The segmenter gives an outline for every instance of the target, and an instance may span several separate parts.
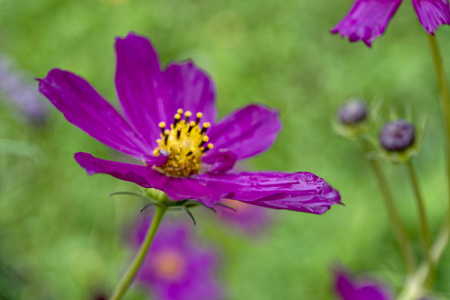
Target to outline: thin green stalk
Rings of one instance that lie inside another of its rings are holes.
[[[416,272],[409,277],[406,282],[403,290],[400,294],[397,299],[400,300],[414,300],[419,299],[425,295],[427,290],[426,285],[427,277],[428,279],[432,271],[427,260],[420,265]],[[445,223],[434,243],[431,250],[431,254],[434,265],[438,263],[443,254],[449,239],[448,227]]]
[[[118,300],[122,298],[131,284],[142,263],[144,260],[154,238],[161,221],[167,209],[168,208],[162,205],[158,205],[151,225],[145,237],[144,241],[139,250],[136,256],[117,286],[110,300]]]
[[[419,214],[420,224],[420,229],[422,242],[424,250],[425,257],[429,264],[431,272],[430,273],[430,277],[434,276],[433,275],[434,265],[431,255],[431,237],[430,230],[423,198],[421,190],[419,184],[417,174],[411,160],[409,160],[406,164],[411,183],[414,193]]]
[[[379,161],[375,159],[368,157],[370,152],[370,147],[366,141],[362,140],[362,145],[366,155],[366,157],[377,179],[378,183],[391,224],[392,229],[400,250],[401,255],[407,271],[410,274],[414,272],[416,266],[416,262],[408,236],[404,226],[394,202],[393,196],[389,187],[389,185]]]
[[[450,234],[450,101],[446,77],[440,52],[439,47],[437,40],[434,36],[427,34],[431,48],[432,56],[436,71],[440,91],[445,123],[446,133],[445,143],[446,149],[446,165],[448,196],[448,203],[447,224],[448,228],[447,233]]]

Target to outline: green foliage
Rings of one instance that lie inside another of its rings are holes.
[[[276,299],[335,299],[331,291],[331,268],[339,262],[356,271],[371,271],[395,285],[401,282],[402,267],[375,181],[366,164],[357,143],[348,142],[335,134],[331,126],[337,106],[349,97],[382,98],[384,108],[410,106],[414,112],[427,111],[429,120],[422,152],[416,157],[433,230],[437,231],[446,209],[446,194],[442,152],[442,123],[436,82],[425,35],[408,2],[404,4],[384,35],[369,49],[362,44],[352,44],[329,34],[329,30],[347,11],[351,1],[199,0],[150,1],[116,0],[66,1],[59,0],[0,0],[0,50],[36,77],[44,77],[50,68],[56,67],[72,71],[86,78],[110,101],[117,102],[113,83],[114,69],[113,41],[115,36],[123,36],[130,30],[148,36],[153,42],[163,62],[191,58],[211,74],[217,85],[220,116],[251,102],[259,102],[279,109],[284,128],[273,148],[244,166],[256,170],[311,171],[323,177],[341,191],[345,206],[334,207],[323,216],[271,210],[274,219],[271,227],[255,240],[213,221],[214,215],[200,214],[198,208],[190,210],[196,217],[199,239],[206,243],[218,243],[224,255],[219,275],[224,282],[229,299],[263,300]],[[0,140],[22,143],[16,154],[0,149],[0,299],[88,299],[95,291],[111,291],[134,252],[124,240],[126,229],[138,215],[145,202],[135,197],[107,197],[114,191],[139,191],[135,186],[104,176],[88,177],[73,159],[73,152],[86,151],[103,158],[122,158],[71,125],[53,107],[51,122],[42,128],[32,128],[14,121],[7,105],[0,105]],[[406,221],[410,236],[418,240],[417,214],[403,168],[386,165],[400,210]],[[439,270],[438,290],[449,294],[450,258],[447,254]],[[436,32],[444,50],[450,47],[450,28],[441,28]],[[136,287],[126,299],[145,299],[144,293]],[[180,218],[189,218],[183,212],[175,215]]]

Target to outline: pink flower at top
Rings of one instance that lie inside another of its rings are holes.
[[[376,38],[384,33],[389,22],[402,2],[402,0],[356,0],[348,13],[331,31],[333,34],[338,33],[343,37],[349,37],[350,42],[355,42],[361,40],[368,46],[371,47],[372,43]],[[429,34],[434,35],[435,30],[440,26],[446,24],[450,24],[450,9],[448,0],[411,0],[420,22],[424,28]]]

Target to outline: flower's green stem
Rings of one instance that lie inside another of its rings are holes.
[[[144,240],[136,256],[119,283],[110,299],[115,300],[121,299],[131,284],[141,265],[144,260],[152,242],[163,217],[167,209],[167,207],[163,205],[158,205],[151,225],[149,228]]]
[[[424,250],[425,257],[430,267],[430,286],[433,280],[432,280],[434,268],[434,264],[431,255],[431,237],[430,230],[423,198],[421,190],[419,184],[417,174],[411,160],[409,160],[406,164],[411,183],[414,193],[419,214],[420,224],[420,229],[422,242]]]
[[[429,41],[431,49],[433,60],[435,67],[440,91],[445,123],[446,133],[445,143],[446,149],[446,165],[448,197],[448,207],[447,220],[446,220],[448,228],[447,232],[450,236],[450,101],[446,77],[440,52],[438,43],[436,37],[431,35],[427,34]]]
[[[370,153],[371,149],[370,145],[366,140],[362,139],[361,141],[366,158],[377,179],[379,188],[381,191],[384,202],[395,238],[396,238],[406,270],[410,274],[415,271],[416,261],[408,236],[395,204],[388,182],[381,166],[379,160],[370,157]]]

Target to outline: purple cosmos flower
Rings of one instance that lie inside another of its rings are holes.
[[[23,118],[28,122],[38,125],[45,123],[48,116],[48,111],[43,100],[39,94],[36,91],[34,86],[24,78],[25,76],[19,72],[13,69],[12,64],[8,58],[0,54],[0,93],[5,95],[6,97],[17,110],[19,110]]]
[[[217,215],[220,220],[245,231],[252,234],[259,232],[267,226],[270,220],[268,213],[265,209],[253,205],[247,204],[244,202],[227,199],[223,199],[219,202],[233,208],[234,210],[224,207],[217,207]]]
[[[345,271],[341,270],[337,270],[334,275],[334,280],[335,290],[342,300],[393,300],[394,298],[389,290],[379,283],[372,280],[362,279],[364,280],[357,280],[355,279]]]
[[[148,287],[149,291],[159,300],[215,300],[220,299],[222,294],[221,289],[215,277],[215,269],[217,262],[217,256],[215,252],[210,249],[202,248],[193,240],[190,227],[183,223],[164,222],[152,245],[152,254],[147,256],[143,263],[137,276],[137,280]],[[138,248],[143,241],[150,222],[147,218],[147,221],[141,222],[137,228],[135,236],[135,243]]]
[[[397,10],[403,0],[356,0],[353,6],[346,16],[330,31],[333,33],[338,33],[343,37],[349,36],[350,43],[362,40],[367,46],[371,47],[372,42],[379,36],[383,34],[390,20]],[[420,22],[424,28],[429,34],[434,35],[435,30],[441,25],[446,24],[450,24],[450,9],[448,0],[411,0],[418,16]]]
[[[281,127],[277,111],[258,105],[250,105],[232,113],[220,121],[216,121],[215,94],[214,84],[208,75],[191,62],[172,63],[162,70],[156,53],[149,40],[131,32],[126,38],[117,38],[115,45],[117,66],[115,80],[117,92],[125,117],[118,112],[93,89],[89,83],[82,78],[69,72],[56,69],[51,70],[46,78],[39,80],[39,90],[63,113],[67,120],[98,140],[115,149],[136,158],[142,165],[103,160],[86,153],[75,153],[75,159],[90,174],[105,173],[122,180],[133,182],[143,187],[161,190],[173,201],[188,199],[199,201],[210,208],[224,197],[274,209],[286,209],[321,214],[340,201],[340,194],[322,179],[311,173],[301,172],[291,174],[280,172],[230,172],[237,160],[242,160],[260,153],[272,145]]]

